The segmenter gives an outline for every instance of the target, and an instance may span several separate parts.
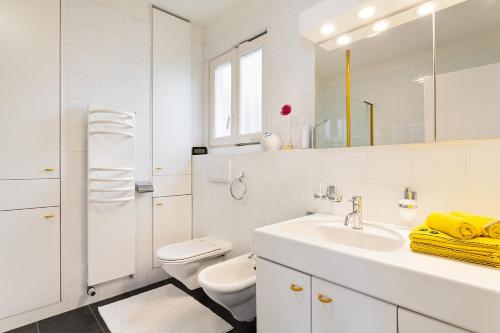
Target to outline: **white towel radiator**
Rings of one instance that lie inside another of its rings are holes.
[[[135,270],[135,206],[134,177],[135,115],[127,112],[89,106],[88,113],[88,128],[87,137],[88,141],[87,172],[87,245],[88,285],[93,286],[108,281],[133,274]]]

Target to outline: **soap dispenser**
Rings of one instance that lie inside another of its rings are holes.
[[[407,223],[411,223],[414,220],[418,206],[417,199],[416,201],[417,196],[416,191],[414,191],[409,187],[407,187],[404,192],[404,199],[399,200],[399,209],[400,215],[403,221]]]

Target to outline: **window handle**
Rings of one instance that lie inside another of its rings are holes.
[[[236,119],[236,115],[231,115],[227,117],[226,129],[229,129],[230,123],[230,121]]]

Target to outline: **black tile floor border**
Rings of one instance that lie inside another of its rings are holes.
[[[256,324],[255,320],[251,322],[240,322],[235,320],[230,313],[230,312],[209,298],[201,288],[193,291],[189,290],[177,280],[172,278],[153,284],[101,301],[66,312],[22,327],[6,332],[7,333],[110,333],[98,311],[98,307],[118,301],[168,284],[172,284],[187,293],[216,314],[225,320],[234,327],[232,333],[256,333]]]

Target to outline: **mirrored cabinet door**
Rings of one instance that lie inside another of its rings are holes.
[[[344,36],[346,40],[342,40],[343,35],[335,40],[316,45],[316,110],[315,143],[317,148],[345,147],[430,142],[434,141],[433,37],[433,22],[432,15],[420,16],[413,9],[394,15]]]
[[[437,141],[464,139],[493,138],[500,137],[500,0],[469,0],[436,12],[436,108],[437,114],[436,123]]]

